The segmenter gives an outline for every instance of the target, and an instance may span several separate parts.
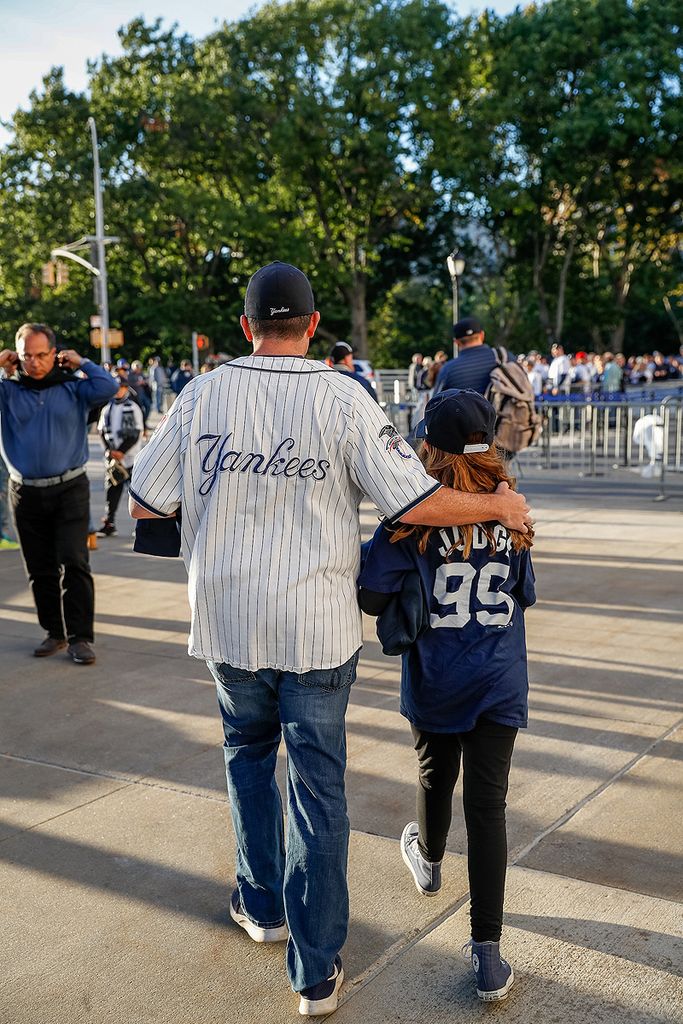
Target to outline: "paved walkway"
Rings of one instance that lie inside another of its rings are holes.
[[[509,800],[510,867],[504,945],[518,979],[507,1003],[494,1008],[477,1002],[467,965],[457,955],[468,935],[466,862],[461,810],[456,808],[442,894],[435,899],[420,899],[401,862],[397,839],[414,809],[415,764],[407,725],[397,712],[398,660],[383,658],[368,619],[361,668],[348,715],[349,762],[351,929],[344,955],[347,980],[336,1024],[478,1021],[488,1015],[526,1024],[683,1022],[683,721],[681,635],[683,537],[679,501],[653,505],[650,492],[616,480],[576,483],[533,475],[524,482],[540,517],[535,558],[541,602],[528,616],[532,692],[530,729],[518,740]],[[183,568],[179,562],[133,555],[124,518],[119,536],[100,543],[93,556],[98,600],[97,667],[76,667],[61,656],[42,662],[29,656],[39,634],[18,555],[0,554],[0,636],[2,640],[0,751],[1,1024],[276,1024],[297,1019],[297,1000],[288,989],[281,948],[256,946],[229,921],[226,908],[232,879],[233,846],[223,782],[220,726],[207,668],[185,656],[187,609]],[[94,486],[96,507],[102,500],[98,471]],[[368,532],[376,520],[370,509],[363,516]]]

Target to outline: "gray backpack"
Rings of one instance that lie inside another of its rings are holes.
[[[535,409],[535,398],[532,386],[522,366],[515,361],[511,361],[505,349],[494,348],[497,364],[491,371],[489,384],[484,396],[494,407],[497,414],[496,441],[499,446],[512,453],[517,453],[527,448],[537,440],[541,431],[541,418]]]

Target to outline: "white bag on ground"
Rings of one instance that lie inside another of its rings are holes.
[[[664,422],[658,414],[649,414],[639,418],[634,425],[632,438],[635,443],[644,447],[649,459],[649,463],[641,468],[641,475],[646,478],[651,478],[657,475],[660,471],[664,448]]]

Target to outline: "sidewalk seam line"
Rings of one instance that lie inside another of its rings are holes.
[[[147,781],[150,776],[140,776],[133,778],[106,772],[98,772],[90,769],[78,768],[21,756],[0,752],[0,759],[4,758],[21,763],[31,764],[95,778],[109,779],[122,782],[129,786],[144,786],[148,788],[158,789],[207,800],[218,803],[225,803],[225,797],[216,797],[164,784],[160,781]],[[87,806],[88,800],[84,804],[76,805],[73,810],[81,806]],[[122,787],[117,787],[113,792],[118,792]],[[49,817],[46,821],[53,820]]]
[[[131,783],[117,787],[117,788],[105,794],[101,794],[98,796],[69,808],[59,813],[23,828],[19,828],[14,832],[0,840],[0,844],[30,832],[71,813],[77,810],[104,799],[112,795],[130,787]]]
[[[359,992],[371,983],[405,953],[439,927],[460,910],[469,901],[469,890],[442,912],[433,920],[408,939],[404,941],[399,940],[391,946],[372,964],[360,975],[350,981],[351,989],[340,999],[339,1006],[343,1005],[348,1002]]]
[[[538,874],[550,874],[557,878],[578,882],[604,889],[614,890],[626,894],[637,895],[648,900],[654,900],[668,903],[680,909],[683,905],[680,901],[669,897],[647,893],[612,883],[599,882],[574,875],[567,875],[548,868],[540,868],[519,864],[509,864],[508,867],[518,868],[522,871],[532,872]]]
[[[627,774],[637,764],[651,753],[657,745],[665,741],[683,725],[683,718],[680,718],[676,723],[654,740],[641,752],[637,754],[617,772],[598,786],[575,805],[558,818],[518,852],[515,852],[509,862],[509,866],[515,866],[548,836],[560,828],[570,820],[586,806],[608,789],[612,785]]]

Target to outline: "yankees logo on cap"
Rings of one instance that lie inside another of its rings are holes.
[[[301,270],[287,263],[275,261],[259,269],[251,278],[247,286],[245,297],[244,313],[248,318],[259,319],[288,319],[311,314],[315,311],[315,303],[312,289],[309,280]]]
[[[494,441],[496,422],[496,413],[492,405],[480,394],[471,390],[455,389],[447,389],[434,396],[426,405],[424,419],[415,427],[414,436],[425,440],[436,448],[452,454],[472,454],[487,451]],[[484,434],[484,442],[469,444],[467,439],[474,434]]]

